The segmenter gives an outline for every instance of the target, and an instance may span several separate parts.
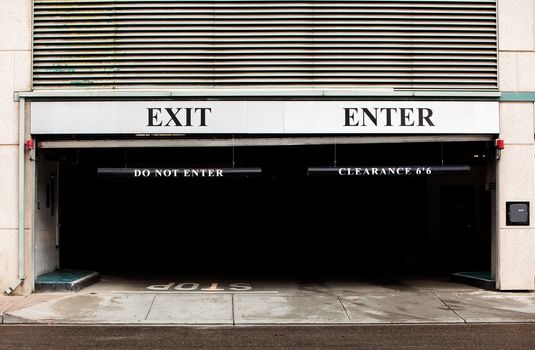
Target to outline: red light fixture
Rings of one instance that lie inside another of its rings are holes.
[[[496,148],[500,150],[504,149],[505,147],[505,143],[503,139],[496,139]]]
[[[25,147],[27,151],[30,151],[34,149],[35,145],[34,140],[32,139],[30,139],[25,141]]]

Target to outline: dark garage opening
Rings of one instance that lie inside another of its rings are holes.
[[[455,143],[295,146],[216,148],[88,149],[45,152],[43,156],[60,160],[59,206],[61,268],[85,269],[107,273],[136,273],[157,275],[268,278],[343,278],[376,273],[445,273],[490,270],[490,192],[485,189],[485,173],[492,155],[488,143]],[[234,161],[236,167],[262,167],[263,175],[257,178],[225,179],[160,179],[104,178],[97,176],[97,169],[108,167],[231,167]],[[307,176],[307,166],[333,166],[336,161],[337,166],[410,165],[470,165],[473,169],[466,174],[426,176],[385,176],[349,178]]]

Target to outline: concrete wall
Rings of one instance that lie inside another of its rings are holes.
[[[498,0],[499,51],[500,91],[535,91],[535,0]]]
[[[13,97],[14,91],[30,91],[31,82],[31,0],[0,0],[0,23],[2,23],[2,34],[0,38],[0,291],[4,290],[10,285],[16,282],[18,273],[17,267],[18,239],[18,124],[18,106]]]
[[[500,138],[505,140],[506,145],[497,164],[497,285],[500,290],[511,290],[534,289],[535,265],[535,232],[534,228],[535,182],[535,174],[534,115],[534,107],[532,102],[503,102],[500,107],[501,131]],[[499,68],[500,90],[504,92],[535,92],[535,0],[498,0],[499,48]],[[506,226],[506,201],[531,201],[531,225],[527,227]]]

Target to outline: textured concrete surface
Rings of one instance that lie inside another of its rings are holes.
[[[154,297],[151,295],[107,295],[73,294],[75,295],[64,296],[28,307],[8,312],[4,315],[4,323],[114,323],[118,324],[125,323],[138,323],[144,321],[150,310]]]
[[[534,6],[533,0],[498,0],[498,10],[499,34],[500,50],[515,50],[522,51],[535,49],[534,44],[534,18],[533,14]]]
[[[229,290],[230,283],[218,283],[217,288],[210,292],[210,282],[199,283],[198,289],[187,292],[180,292],[171,287],[161,291],[148,290],[147,286],[169,284],[168,280],[133,281],[104,278],[102,282],[77,293],[57,293],[35,294],[25,297],[9,297],[0,300],[4,323],[111,324],[170,324],[193,325],[330,324],[395,324],[416,323],[423,324],[450,323],[535,322],[535,293],[501,293],[481,290],[473,287],[442,280],[422,279],[378,282],[373,281],[305,283],[291,282],[249,282],[250,290]]]
[[[28,51],[31,50],[31,18],[32,0],[18,0],[16,1],[0,1],[0,20],[3,25],[3,36],[1,41],[0,39],[0,50],[4,50],[17,51],[24,50]]]
[[[500,138],[504,139],[507,144],[528,144],[533,143],[533,114],[534,108],[533,103],[502,103],[500,106]],[[532,64],[535,66],[535,54],[534,56],[534,60]]]
[[[506,52],[500,52],[498,61],[499,65],[499,72],[502,79],[499,80],[499,86],[500,90],[505,91],[518,91],[518,69],[517,54],[514,52]]]
[[[13,1],[5,0],[0,2],[0,23],[2,23],[2,37],[0,41],[0,165],[0,191],[1,195],[0,206],[0,291],[4,290],[17,282],[18,246],[17,242],[18,214],[17,208],[18,200],[17,183],[18,145],[18,111],[19,103],[14,101],[14,92],[18,90],[29,91],[31,87],[31,37],[32,29],[31,20],[32,0],[19,0]],[[31,275],[26,271],[27,276],[31,281]],[[20,287],[17,292],[21,291]]]
[[[15,66],[13,51],[0,51],[0,75],[2,78],[2,84],[0,84],[0,121],[2,126],[0,129],[0,145],[15,145],[18,141],[18,124],[17,111],[18,104],[13,101]]]
[[[463,320],[458,316],[445,304],[431,292],[398,292],[382,293],[360,293],[356,295],[344,297],[341,300],[352,322],[363,323],[450,323],[463,322]]]
[[[0,323],[3,322],[3,317],[4,313],[13,308],[16,304],[25,299],[25,297],[21,296],[16,296],[10,297],[4,296],[0,296]]]
[[[530,226],[507,226],[505,211],[507,201],[532,201],[535,196],[534,161],[535,145],[533,136],[533,103],[501,103],[500,108],[500,138],[504,138],[506,145],[497,164],[497,194],[499,211],[502,215],[497,214],[498,227],[497,238],[497,288],[504,291],[519,290],[535,290],[534,278],[535,272],[535,225],[535,212],[530,210]]]
[[[517,91],[529,91],[534,89],[535,85],[535,79],[533,76],[535,73],[535,53],[531,51],[532,52],[517,52],[516,55],[517,59],[516,60],[517,68],[516,66],[517,76]]]
[[[535,322],[535,293],[499,293],[484,291],[477,291],[475,292],[437,292],[437,295],[454,311],[467,322]]]
[[[18,146],[13,145],[11,146],[0,146],[0,164],[3,164],[0,168],[0,193],[2,194],[2,198],[0,201],[0,228],[5,229],[10,229],[17,228],[18,223],[17,198],[18,194],[16,185],[18,181],[17,174],[18,176]],[[10,254],[13,247],[8,247],[0,246],[0,252],[7,254]],[[16,248],[14,252],[18,252]]]
[[[235,319],[235,324],[277,324],[284,323],[288,324],[305,323],[348,323],[349,319],[337,297],[333,296],[316,295],[284,296],[237,295],[234,297]]]
[[[16,248],[18,243],[18,230],[13,228],[11,229],[6,229],[0,228],[0,278],[0,294],[3,294],[3,292],[6,288],[15,283],[18,271],[17,265],[12,262],[18,260],[18,252]]]
[[[210,295],[202,294],[198,295],[188,294],[183,295],[155,295],[153,304],[146,320],[147,322],[162,323],[202,324],[233,324],[233,311],[232,294],[227,294],[223,295],[219,294]]]

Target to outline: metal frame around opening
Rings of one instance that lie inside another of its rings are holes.
[[[263,137],[255,138],[247,137],[203,138],[143,139],[104,139],[86,140],[82,139],[74,140],[39,140],[38,148],[47,149],[88,148],[161,148],[184,147],[233,147],[256,146],[290,146],[336,144],[381,144],[388,143],[392,144],[411,143],[459,142],[481,142],[492,141],[497,137],[494,135],[427,135],[423,136],[329,136],[307,137]]]

